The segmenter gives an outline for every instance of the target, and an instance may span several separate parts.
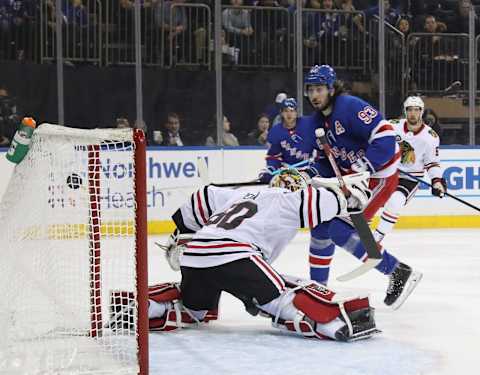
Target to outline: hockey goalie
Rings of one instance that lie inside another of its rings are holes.
[[[370,196],[366,181],[368,173],[360,174],[347,178],[351,194],[348,200],[334,182],[316,177],[309,186],[305,186],[301,177],[286,173],[278,177],[277,185],[282,187],[248,192],[208,186],[191,195],[191,199],[177,210],[173,217],[177,230],[170,238],[167,254],[171,268],[180,269],[182,277],[180,283],[167,283],[151,286],[149,296],[150,330],[166,331],[207,322],[216,308],[221,291],[229,293],[242,301],[249,313],[271,318],[273,327],[291,331],[305,337],[350,341],[367,338],[378,332],[375,325],[374,312],[367,297],[342,298],[331,290],[310,280],[301,280],[280,275],[270,264],[276,259],[300,228],[311,228],[322,222],[364,210]],[[121,314],[113,317],[114,322],[121,318]]]

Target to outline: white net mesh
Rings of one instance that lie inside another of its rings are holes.
[[[108,374],[138,373],[136,267],[135,246],[134,145],[131,129],[106,129],[82,130],[44,124],[35,131],[28,155],[15,169],[0,205],[0,296],[2,303],[0,310],[0,374]],[[118,319],[116,326],[108,322],[112,314]]]

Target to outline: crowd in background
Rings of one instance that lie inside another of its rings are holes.
[[[292,38],[282,20],[274,10],[282,8],[293,16],[296,0],[222,0],[222,5],[227,7],[222,10],[222,50],[224,63],[234,65],[242,61],[256,61],[255,69],[271,65],[275,59],[292,59],[277,52],[282,43],[288,43]],[[330,51],[325,47],[332,38],[343,42],[350,35],[370,33],[368,20],[379,14],[378,0],[303,0],[307,12],[303,15],[303,51],[314,51],[317,58]],[[386,21],[405,36],[413,32],[438,33],[468,33],[468,15],[471,4],[480,6],[480,0],[384,0]],[[192,21],[192,14],[177,4],[201,4],[209,7],[213,16],[214,0],[185,1],[141,0],[142,16],[149,14],[152,21],[151,27],[162,30],[163,41],[171,46],[165,56],[155,57],[175,61],[185,61],[184,51],[191,50],[195,60],[199,62],[206,61],[206,56],[212,47],[205,28]],[[43,14],[42,21],[47,28],[54,31],[56,18],[56,0],[0,0],[0,60],[10,60],[21,61],[35,56],[35,43],[27,36],[38,31],[39,13]],[[61,0],[62,23],[67,31],[72,27],[75,33],[90,32],[92,25],[109,22],[113,25],[105,24],[105,32],[110,32],[110,26],[116,26],[112,32],[124,36],[127,41],[133,42],[132,25],[134,5],[134,0]],[[205,139],[191,139],[185,129],[183,113],[165,112],[163,126],[148,126],[150,144],[173,146],[198,145],[217,145],[216,119],[213,115],[210,122],[202,125],[205,130]],[[265,113],[258,113],[257,124],[238,124],[226,114],[223,119],[224,145],[235,146],[240,144],[263,145],[267,142],[268,129],[280,120],[274,97],[265,100]],[[7,145],[13,133],[12,129],[18,120],[17,106],[7,87],[2,86],[0,81],[0,146]],[[132,126],[148,129],[145,123],[137,123],[124,114],[120,114],[115,123],[110,125],[119,127]],[[440,36],[433,36],[428,47],[432,55],[446,53]],[[260,49],[275,51],[258,60],[253,57]],[[435,113],[427,112],[427,118],[438,127],[438,119]],[[99,8],[104,10],[113,9],[111,14],[91,14]],[[240,8],[243,6],[266,9],[254,17],[253,8]],[[363,13],[341,15],[333,10]],[[346,27],[355,28],[354,33],[346,33]],[[244,130],[242,136],[235,135],[240,128]],[[330,12],[316,13],[307,10],[322,10]],[[425,51],[419,51],[419,59]],[[462,54],[458,50],[450,53]],[[188,48],[181,44],[189,44]],[[71,42],[76,38],[67,39]]]

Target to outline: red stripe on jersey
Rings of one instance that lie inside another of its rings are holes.
[[[332,258],[325,259],[321,259],[310,256],[309,257],[309,262],[310,264],[319,265],[330,265]]]
[[[400,159],[401,155],[401,151],[399,151],[393,156],[391,160],[384,165],[382,167],[379,171],[383,170],[387,168],[393,164],[398,160]]]
[[[312,205],[312,194],[313,194],[311,185],[309,185],[308,188],[308,205],[307,203],[308,211],[308,219],[310,229],[312,226],[313,228]]]
[[[394,220],[398,220],[398,216],[394,216],[394,215],[387,213],[389,212],[384,211],[383,214],[384,215],[389,218],[393,219]]]
[[[270,275],[271,275],[278,285],[280,290],[284,290],[285,286],[285,284],[282,278],[278,276],[278,274],[271,268],[269,264],[265,262],[262,258],[256,255],[254,255],[250,258],[260,267]]]
[[[440,167],[440,164],[436,163],[431,163],[433,164],[429,164],[426,168],[428,170],[434,167]]]
[[[382,126],[374,133],[376,134],[386,131],[393,131],[394,129],[392,125],[390,124],[386,124]]]
[[[244,243],[223,243],[225,244],[209,245],[202,246],[200,245],[195,245],[187,244],[186,248],[201,249],[217,248],[236,247],[246,247],[251,248],[251,245]]]
[[[207,223],[207,219],[206,219],[202,205],[201,199],[200,196],[200,191],[197,191],[197,202],[202,219],[204,222],[205,225]]]

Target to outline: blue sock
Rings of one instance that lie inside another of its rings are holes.
[[[366,250],[360,240],[358,234],[352,226],[343,221],[335,218],[331,223],[330,228],[330,236],[335,244],[343,248],[363,262],[367,256]],[[385,250],[382,251],[382,261],[374,268],[386,275],[391,274],[399,262],[397,258],[392,255]]]
[[[310,267],[310,278],[315,281],[324,285],[327,285],[329,276],[330,264],[334,254],[335,246],[333,242],[328,236],[328,225],[320,224],[320,225],[312,229],[311,234],[309,259]]]

